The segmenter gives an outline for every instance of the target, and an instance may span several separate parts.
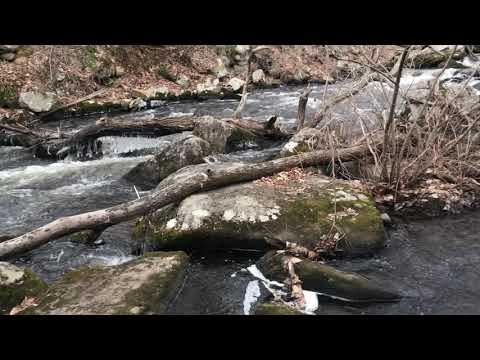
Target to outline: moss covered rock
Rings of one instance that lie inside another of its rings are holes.
[[[143,190],[151,189],[155,187],[158,183],[169,175],[181,168],[190,165],[198,164],[204,162],[203,158],[207,156],[211,153],[211,148],[208,142],[196,136],[191,135],[172,142],[166,148],[162,150],[151,159],[137,165],[124,176],[126,180],[131,182]]]
[[[331,178],[316,174],[310,172],[301,183],[292,181],[285,185],[267,185],[263,182],[252,182],[234,185],[202,193],[191,195],[178,204],[165,207],[155,213],[148,226],[142,221],[138,221],[135,232],[144,236],[148,247],[155,249],[224,248],[265,249],[272,246],[283,248],[287,242],[295,243],[311,249],[331,249],[333,241],[335,251],[350,255],[371,252],[376,249],[383,247],[385,238],[384,227],[379,213],[370,197],[345,181],[337,181],[333,183]]]
[[[169,304],[179,290],[184,278],[189,257],[183,252],[157,252],[147,254],[129,262],[116,266],[83,268],[72,271],[66,274],[52,285],[45,294],[38,299],[38,306],[29,308],[22,314],[61,314],[74,315],[129,314],[133,315],[146,314],[161,314],[165,312]]]
[[[268,302],[262,303],[257,305],[253,314],[254,315],[305,315],[297,310],[285,304],[278,302]]]
[[[354,273],[341,271],[323,263],[305,259],[293,258],[295,272],[301,280],[303,289],[316,292],[341,300],[360,303],[371,302],[391,302],[400,300],[401,297],[393,292],[385,289],[379,284],[360,275]],[[267,278],[281,281],[289,277],[286,264],[292,257],[281,252],[272,251],[268,253],[257,262],[257,266]]]
[[[6,314],[14,307],[18,305],[23,301],[25,297],[36,297],[46,289],[46,284],[42,281],[31,271],[27,269],[23,269],[5,262],[0,262],[0,314]]]

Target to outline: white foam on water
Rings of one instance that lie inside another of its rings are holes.
[[[249,282],[247,286],[243,303],[244,311],[245,316],[250,314],[250,310],[253,304],[257,301],[261,294],[258,280],[254,280]]]
[[[128,158],[106,158],[84,162],[76,161],[60,161],[47,165],[42,166],[38,165],[32,165],[21,168],[0,171],[0,188],[16,188],[27,187],[37,184],[41,184],[47,181],[71,180],[76,178],[81,179],[80,183],[87,184],[86,178],[90,176],[92,182],[102,181],[107,177],[120,177],[134,166],[149,157],[132,157]]]
[[[135,257],[130,255],[110,256],[104,256],[92,254],[85,256],[89,259],[97,260],[99,264],[99,265],[108,266],[114,266],[119,265],[125,263],[134,259]]]

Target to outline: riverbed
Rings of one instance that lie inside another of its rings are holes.
[[[477,270],[480,259],[480,211],[438,219],[412,221],[407,223],[398,221],[388,231],[387,247],[371,257],[352,260],[335,260],[329,262],[337,268],[360,273],[403,295],[403,299],[397,303],[356,306],[320,297],[319,314],[480,314],[480,275]],[[27,150],[17,147],[0,147],[0,234],[13,234],[25,232],[60,217],[111,206],[137,198],[136,189],[122,178],[131,168],[150,157],[154,150],[166,145],[181,134],[157,138],[102,138],[103,156],[97,160],[79,161],[73,157],[58,162],[34,159]],[[256,251],[232,251],[218,252],[197,252],[190,254],[192,259],[184,285],[171,305],[169,314],[244,314],[248,287],[254,277],[244,269],[254,263],[262,254]],[[29,267],[48,283],[54,281],[66,272],[82,266],[115,265],[134,259],[130,236],[132,223],[128,222],[114,226],[105,231],[95,245],[87,245],[74,242],[68,237],[57,240],[16,259],[15,264]],[[282,87],[276,89],[258,90],[250,95],[244,116],[265,120],[277,114],[283,127],[294,127],[299,95],[302,87]],[[201,102],[182,101],[169,103],[159,108],[142,112],[119,115],[120,117],[139,118],[158,116],[209,115],[222,117],[231,115],[238,104],[233,100],[210,100]],[[353,110],[373,125],[376,120],[374,113],[387,104],[385,91],[374,84],[363,97],[358,97],[354,104],[343,105],[335,110],[334,117],[347,119]],[[233,161],[253,162],[262,161],[280,149],[280,143],[267,150],[249,149],[226,155],[210,156],[208,161]],[[74,132],[94,122],[98,117],[92,116],[47,124],[52,129],[62,127],[63,132]],[[335,91],[336,86],[315,85],[308,104],[306,117],[310,118],[326,92]],[[268,292],[260,285],[260,295],[255,297],[251,303],[268,297]]]

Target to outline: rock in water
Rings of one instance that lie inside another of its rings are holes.
[[[262,84],[266,82],[266,79],[264,71],[261,69],[256,69],[252,74],[252,79],[253,83],[258,84]]]
[[[284,247],[288,241],[312,249],[318,248],[332,250],[336,246],[336,251],[349,255],[368,253],[384,246],[385,234],[383,225],[380,215],[371,198],[345,181],[332,182],[331,178],[307,172],[304,178],[292,180],[282,183],[283,173],[260,181],[237,184],[214,190],[189,196],[178,204],[166,207],[158,211],[153,215],[151,228],[145,228],[145,223],[140,221],[135,229],[140,234],[146,233],[147,246],[158,249],[225,248],[264,249],[271,247]],[[203,164],[181,170],[170,176],[160,183],[158,189],[190,175],[224,167],[247,166],[240,163],[222,163],[218,164]]]
[[[353,273],[341,271],[322,263],[300,258],[293,266],[296,274],[302,282],[302,289],[317,292],[336,299],[351,302],[390,302],[400,300],[401,296],[390,291],[385,290],[378,284],[360,275]],[[281,281],[288,277],[288,272],[286,269],[285,262],[293,257],[272,251],[264,256],[257,264],[258,267],[266,277]]]
[[[72,271],[66,274],[52,285],[44,295],[39,298],[37,302],[38,306],[26,309],[22,314],[67,315],[104,315],[123,314],[128,315],[151,314],[164,314],[170,302],[174,298],[183,282],[189,257],[183,252],[158,253],[148,253],[143,256],[129,262],[116,266],[83,268]]]
[[[171,143],[163,150],[157,154],[151,159],[137,165],[124,176],[124,179],[134,184],[143,190],[153,189],[161,180],[184,166],[198,164],[204,162],[203,158],[210,154],[210,144],[206,141],[198,137],[192,135]]]
[[[253,314],[254,315],[306,315],[301,312],[289,306],[279,302],[275,302],[271,302],[261,303],[257,305]]]
[[[22,107],[27,108],[32,111],[37,113],[50,111],[57,101],[56,95],[52,93],[48,92],[44,93],[40,92],[30,91],[28,92],[22,92],[19,98],[19,102]]]
[[[233,78],[229,80],[228,85],[234,92],[236,92],[240,91],[245,83],[245,81],[236,77]]]
[[[42,293],[47,288],[46,284],[37,277],[34,273],[27,269],[23,269],[6,262],[0,262],[0,315],[7,314],[14,307],[18,305],[23,301],[25,297],[35,297]]]
[[[221,79],[228,75],[228,72],[224,63],[222,59],[221,58],[217,58],[217,65],[211,69],[211,72],[219,79]]]
[[[239,127],[234,126],[223,121],[210,116],[206,116],[196,121],[194,131],[193,129],[193,134],[209,142],[212,147],[212,151],[215,153],[225,153],[240,149],[250,144],[255,142],[256,138],[248,131],[243,130]]]

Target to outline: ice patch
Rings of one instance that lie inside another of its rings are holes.
[[[319,305],[317,293],[311,291],[303,290],[303,293],[305,300],[306,305],[305,310],[306,313],[312,313],[317,310]]]
[[[230,210],[226,210],[223,215],[223,219],[227,221],[230,221],[235,216],[235,212],[233,210],[229,209]]]
[[[257,301],[261,294],[258,280],[254,280],[249,282],[247,286],[243,303],[244,309],[244,314],[249,316],[250,312],[251,306]]]
[[[171,229],[175,227],[177,223],[177,220],[176,219],[172,219],[167,222],[166,227],[167,229]]]
[[[292,152],[299,144],[299,143],[291,141],[289,142],[284,146],[284,150],[288,152]]]

